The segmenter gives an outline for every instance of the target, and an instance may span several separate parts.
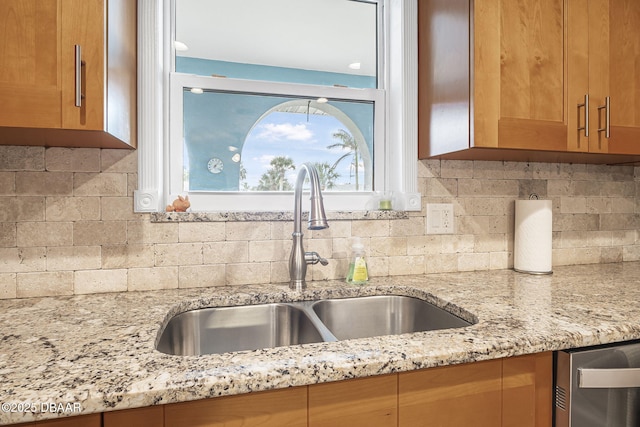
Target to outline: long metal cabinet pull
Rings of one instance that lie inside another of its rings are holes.
[[[578,384],[579,388],[623,388],[640,387],[640,368],[608,369],[596,369],[578,368],[579,373]]]
[[[75,45],[75,107],[82,107],[82,67],[83,63],[82,58],[82,50],[81,45]]]
[[[581,107],[584,107],[585,111],[585,123],[583,127],[580,127],[578,122],[578,131],[583,130],[584,130],[584,135],[585,137],[589,137],[589,95],[585,93],[584,99],[584,103],[580,104],[578,104],[578,112]]]
[[[603,128],[598,127],[598,132],[600,132],[604,131],[605,133],[605,137],[608,139],[610,136],[610,97],[606,97],[605,100],[605,105],[603,106],[599,106],[598,109],[598,113],[600,113],[600,110],[605,109],[605,127]]]

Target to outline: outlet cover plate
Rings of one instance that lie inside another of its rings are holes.
[[[427,210],[426,217],[427,228],[426,231],[427,234],[454,234],[454,219],[453,204],[449,203],[440,203],[438,204],[427,204],[426,209]]]

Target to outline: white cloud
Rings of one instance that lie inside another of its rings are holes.
[[[259,163],[261,167],[261,168],[266,169],[270,166],[270,162],[277,156],[268,154],[265,154],[258,157],[253,157],[252,160]]]
[[[309,141],[313,136],[313,132],[304,124],[299,124],[295,125],[291,123],[273,124],[275,123],[268,123],[260,127],[260,133],[256,136],[259,138],[271,140],[280,140],[282,139],[298,141]]]

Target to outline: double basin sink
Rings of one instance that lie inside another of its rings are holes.
[[[284,346],[409,333],[469,326],[471,323],[426,301],[408,296],[384,295],[337,299],[223,307],[202,308],[181,313],[171,318],[161,333],[156,346],[157,350],[166,354],[187,356],[191,355],[214,354],[247,350],[254,350]]]

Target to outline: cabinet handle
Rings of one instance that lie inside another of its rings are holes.
[[[75,107],[82,107],[82,100],[83,96],[82,91],[82,66],[86,64],[82,60],[82,50],[81,45],[75,45]]]
[[[594,369],[578,368],[579,374],[578,384],[579,388],[619,388],[640,387],[640,368],[605,369]]]
[[[605,111],[605,127],[603,128],[598,127],[598,132],[600,132],[604,131],[605,133],[605,137],[608,139],[610,136],[610,97],[606,97],[605,100],[605,105],[603,106],[598,106],[598,110],[599,116],[600,118],[600,110],[604,109]]]
[[[584,130],[584,135],[585,137],[589,137],[589,95],[585,93],[584,99],[584,103],[578,104],[578,117],[580,108],[584,107],[585,112],[584,115],[585,121],[585,125],[582,127],[580,127],[578,118],[578,131]]]

